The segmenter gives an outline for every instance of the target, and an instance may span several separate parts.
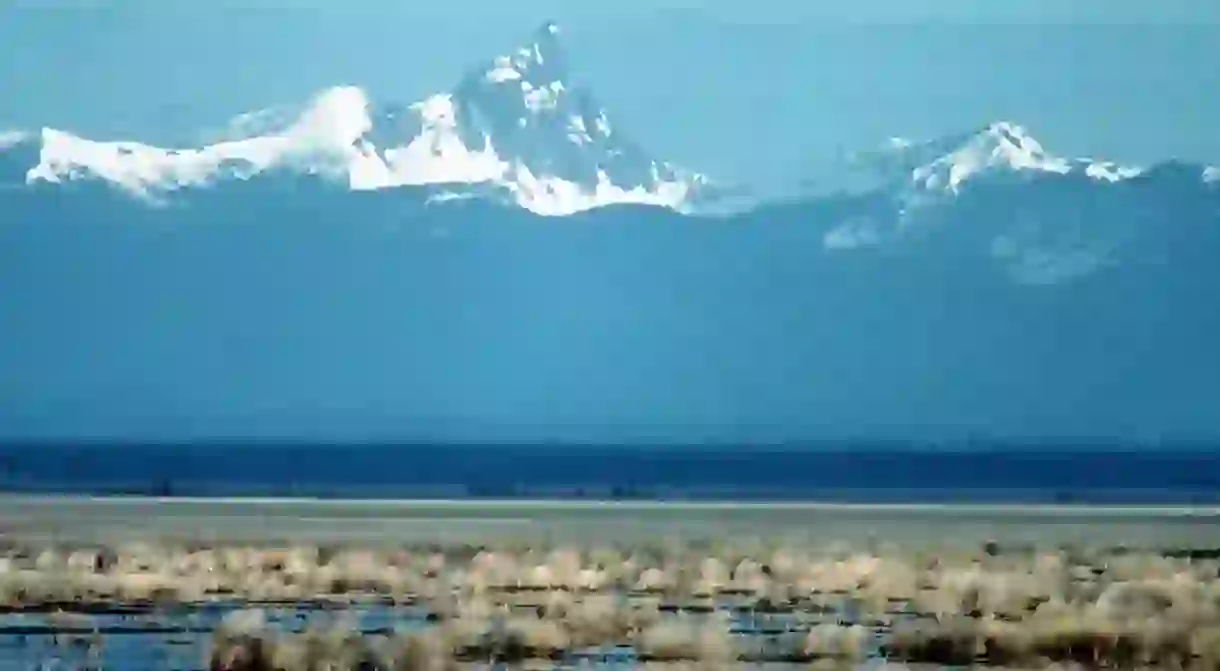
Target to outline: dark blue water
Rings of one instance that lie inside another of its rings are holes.
[[[285,445],[189,444],[176,445],[64,444],[0,445],[0,489],[23,492],[203,496],[428,497],[538,497],[631,499],[808,500],[887,502],[1197,503],[1220,503],[1220,449],[1206,447],[1143,449],[1020,447],[956,450],[866,445],[847,447],[654,446],[407,444],[365,445]]]

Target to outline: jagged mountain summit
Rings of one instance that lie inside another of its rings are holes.
[[[546,22],[526,45],[472,69],[453,90],[407,106],[375,102],[363,89],[341,85],[321,92],[299,110],[273,109],[240,115],[232,123],[225,139],[198,148],[165,149],[134,141],[96,141],[46,127],[37,138],[40,160],[25,174],[28,182],[57,183],[85,179],[102,180],[138,196],[158,198],[180,190],[283,171],[322,176],[361,191],[414,185],[434,187],[441,198],[494,193],[540,215],[564,215],[608,204],[643,203],[687,211],[707,179],[652,157],[615,127],[590,91],[571,77],[556,23]],[[12,133],[9,144],[22,139]]]

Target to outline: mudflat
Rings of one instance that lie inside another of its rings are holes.
[[[692,541],[738,537],[769,537],[821,545],[835,541],[856,544],[874,541],[914,548],[975,547],[986,541],[1041,547],[1070,545],[1145,548],[1220,547],[1220,507],[1042,505],[596,502],[584,501],[406,500],[104,497],[0,495],[0,533],[13,538],[90,542],[173,539],[219,542],[350,542],[363,544],[440,543],[493,543],[505,540],[545,540],[574,543],[605,542],[625,543],[665,535]]]

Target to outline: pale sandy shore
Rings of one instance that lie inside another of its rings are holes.
[[[574,543],[628,542],[665,537],[686,541],[733,538],[778,538],[818,544],[839,541],[853,544],[874,541],[913,547],[970,547],[986,541],[1042,547],[1059,545],[1116,546],[1147,549],[1220,547],[1220,510],[1214,507],[965,505],[865,505],[802,503],[676,503],[575,501],[216,499],[0,495],[0,534],[14,539],[74,542],[110,542],[145,539],[172,539],[219,542],[347,542],[365,545],[412,543],[494,543],[502,540]]]

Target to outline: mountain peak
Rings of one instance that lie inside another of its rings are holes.
[[[1023,125],[1010,121],[1002,120],[989,123],[966,133],[960,133],[929,140],[912,140],[900,137],[891,137],[880,150],[862,155],[866,163],[883,174],[887,180],[911,184],[921,189],[956,193],[968,179],[979,173],[999,169],[1020,170],[1031,169],[1068,172],[1067,163],[1051,156]]]
[[[514,49],[510,53],[497,56],[481,72],[472,72],[468,78],[482,77],[487,83],[496,84],[527,83],[536,89],[547,87],[556,82],[564,83],[568,75],[566,54],[560,38],[560,28],[556,22],[547,21],[534,30],[531,41]]]
[[[329,87],[301,106],[271,108],[235,117],[221,137],[199,147],[168,149],[131,141],[95,141],[52,129],[44,129],[35,165],[25,173],[26,182],[56,182],[92,178],[139,196],[155,197],[187,187],[213,185],[231,178],[249,179],[268,171],[286,170],[340,180],[353,190],[433,185],[452,189],[504,194],[518,205],[539,214],[562,215],[614,203],[638,203],[682,209],[707,180],[652,158],[609,123],[607,114],[590,92],[571,83],[557,24],[548,20],[535,30],[529,43],[471,69],[451,92],[435,94],[413,105],[375,104],[364,90],[349,86]]]
[[[881,177],[883,182],[903,191],[918,194],[956,195],[969,184],[980,179],[992,180],[1031,179],[1048,176],[1078,175],[1095,181],[1118,182],[1141,174],[1144,169],[1108,161],[1085,158],[1068,158],[1051,153],[1030,132],[1026,126],[1009,120],[999,120],[979,126],[971,131],[920,141],[897,137],[891,138],[879,149],[855,156],[858,165],[863,165]]]
[[[472,150],[489,146],[505,164],[506,178],[516,191],[517,199],[536,211],[557,207],[557,212],[572,209],[574,204],[561,205],[553,199],[566,200],[576,194],[614,193],[613,199],[675,206],[687,199],[689,188],[702,181],[701,176],[683,172],[653,159],[611,123],[607,112],[569,70],[567,56],[561,44],[559,25],[549,20],[533,31],[532,41],[473,69],[464,77],[450,99],[454,112],[454,130]]]
[[[940,156],[912,170],[912,180],[928,189],[949,191],[955,193],[972,177],[983,172],[1006,171],[1029,171],[1065,174],[1071,170],[1069,162],[1049,154],[1024,126],[1010,121],[997,121],[987,125],[975,133],[962,136],[953,136],[931,143],[935,150],[942,152]]]
[[[1064,175],[1071,173],[1081,173],[1091,179],[1109,182],[1116,182],[1141,174],[1143,169],[1110,161],[1087,158],[1068,159],[1048,153],[1040,142],[1033,137],[1024,126],[1008,121],[999,121],[990,124],[976,134],[972,141],[965,142],[957,155],[957,165],[961,174],[957,184],[974,173],[987,168],[1002,168],[1009,172],[1048,173]]]
[[[1032,137],[1026,127],[1016,122],[1004,120],[1000,120],[989,123],[978,132],[1015,146],[1019,146],[1030,143],[1038,144],[1036,140]]]
[[[999,121],[989,124],[977,134],[977,139],[980,145],[994,153],[999,153],[1014,164],[1033,165],[1047,157],[1047,153],[1042,144],[1032,136],[1024,126],[1010,121]]]
[[[548,19],[535,29],[534,34],[534,44],[538,46],[544,57],[548,55],[561,54],[563,50],[560,37],[562,31],[558,23]]]

